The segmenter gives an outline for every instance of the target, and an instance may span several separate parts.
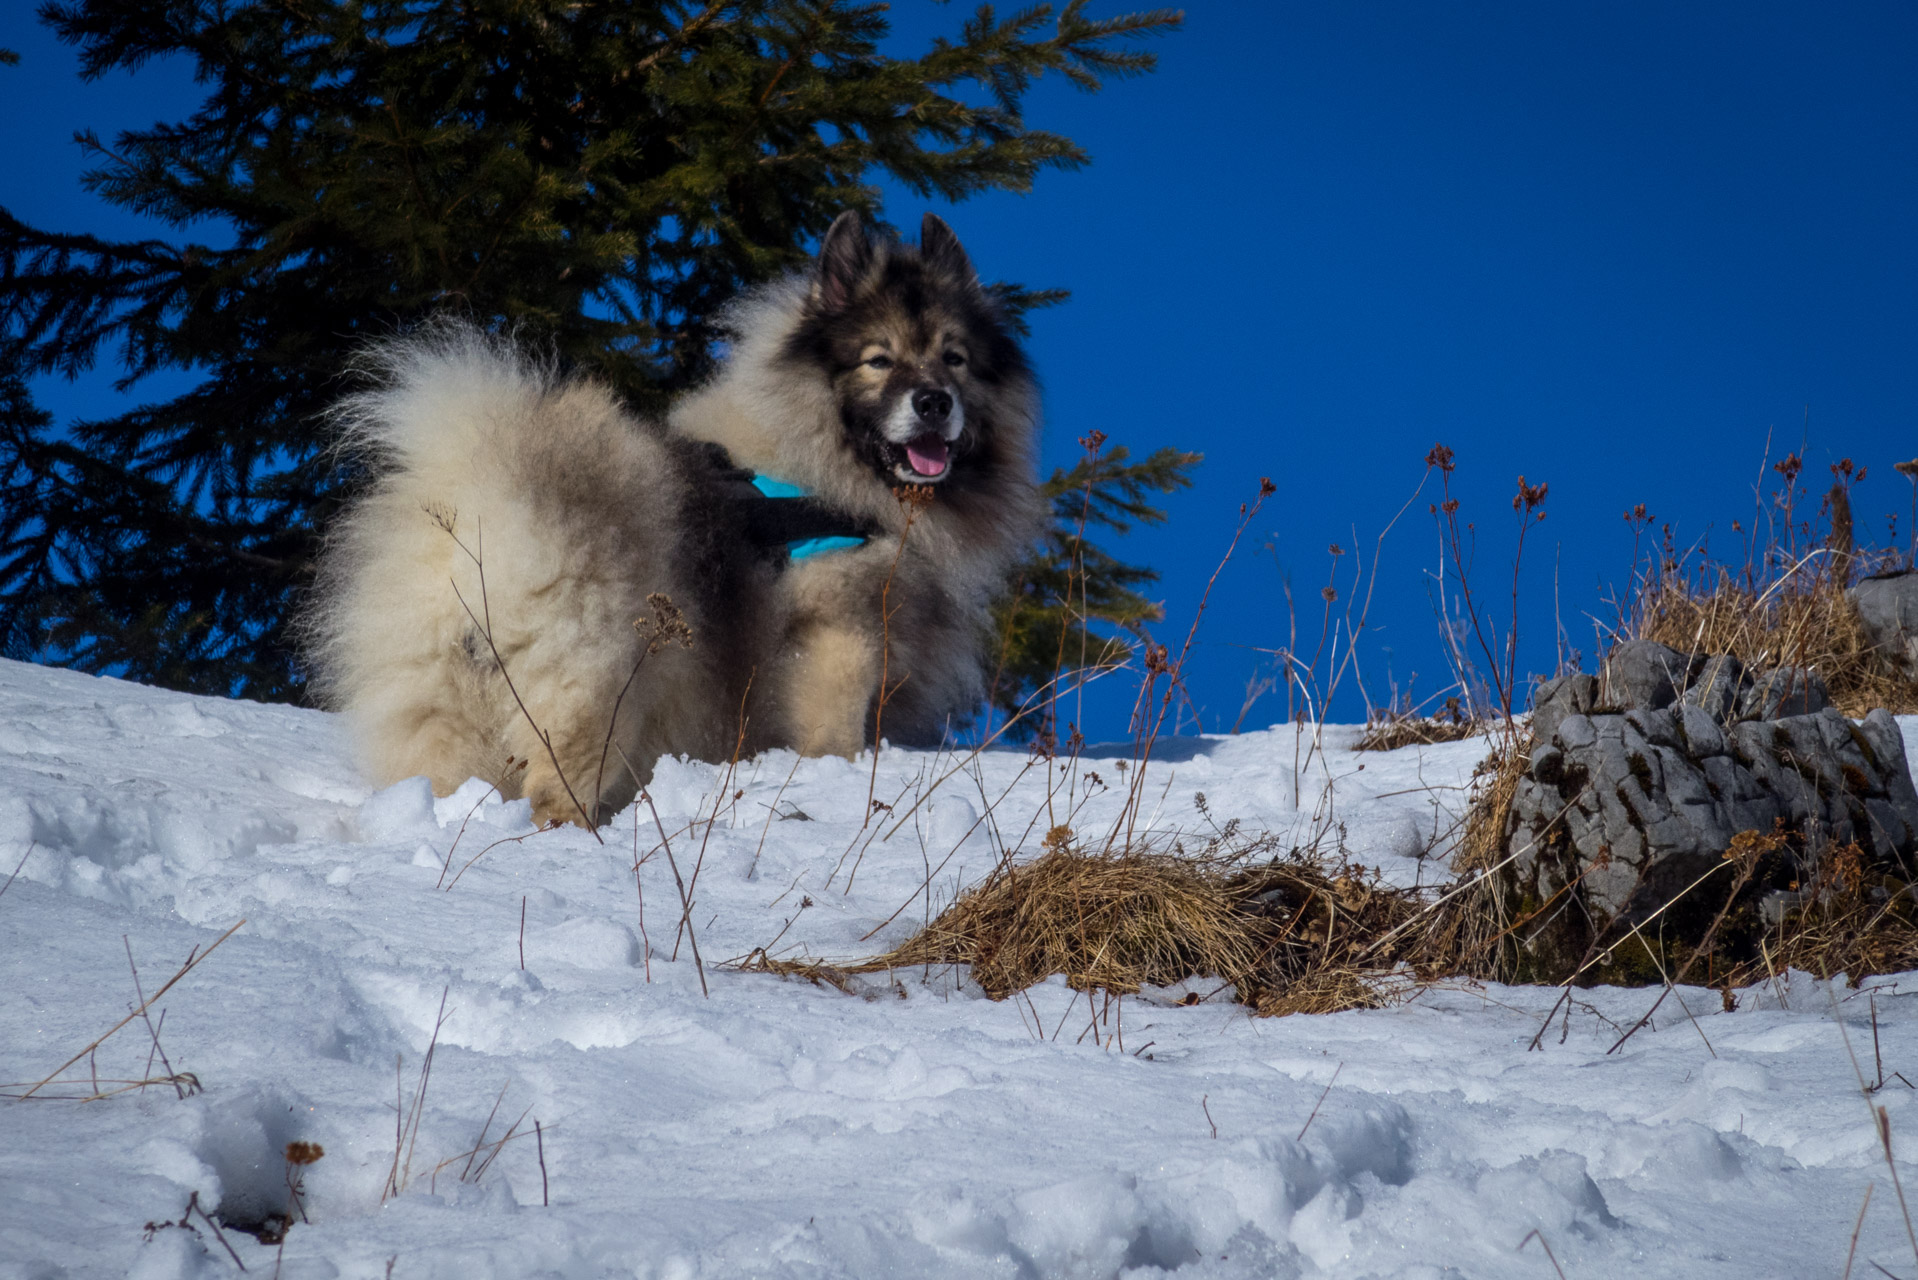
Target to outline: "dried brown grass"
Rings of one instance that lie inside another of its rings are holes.
[[[1433,745],[1460,741],[1484,735],[1492,730],[1495,722],[1485,718],[1405,715],[1384,713],[1369,720],[1353,748],[1360,751],[1387,751],[1414,745]]]
[[[1507,842],[1510,813],[1517,788],[1530,766],[1531,734],[1515,727],[1512,733],[1500,736],[1492,751],[1474,770],[1461,844],[1453,860],[1454,871],[1462,877],[1491,869],[1508,855]]]
[[[1076,990],[1125,995],[1195,979],[1215,982],[1264,1017],[1378,1007],[1423,979],[1470,971],[1491,932],[1481,888],[1472,885],[1435,903],[1413,890],[1389,886],[1362,868],[1332,865],[1303,854],[1256,864],[1158,851],[1089,852],[1055,837],[1040,856],[1022,864],[1007,861],[897,949],[843,966],[753,954],[741,967],[854,989],[854,976],[962,964],[989,998],[1002,999],[1057,974]]]
[[[1876,868],[1856,843],[1826,849],[1818,859],[1811,881],[1795,887],[1796,903],[1777,913],[1774,921],[1754,942],[1758,957],[1732,970],[1728,982],[1735,987],[1780,977],[1791,968],[1809,972],[1824,981],[1843,973],[1854,987],[1866,977],[1918,969],[1918,901],[1909,882]]]
[[[1918,711],[1918,683],[1894,668],[1888,657],[1872,647],[1840,577],[1830,572],[1783,578],[1761,590],[1738,580],[1730,571],[1720,568],[1687,576],[1667,573],[1642,588],[1634,609],[1636,634],[1684,652],[1711,655],[1731,653],[1748,666],[1799,665],[1820,673],[1837,708],[1855,719],[1880,706],[1897,714]]]

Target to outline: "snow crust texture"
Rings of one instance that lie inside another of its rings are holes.
[[[1853,990],[1800,975],[1737,996],[1687,987],[1617,1053],[1606,1052],[1656,992],[1582,990],[1530,1049],[1557,992],[1455,983],[1384,1010],[1259,1021],[1202,981],[1109,1003],[1052,983],[996,1004],[956,973],[901,972],[846,993],[724,967],[759,946],[847,960],[897,944],[1012,845],[1030,848],[1054,824],[1101,832],[1126,784],[1115,753],[1096,750],[1065,780],[1021,753],[881,752],[878,763],[771,756],[726,769],[666,760],[650,789],[683,878],[698,868],[691,921],[711,995],[702,986],[651,810],[637,805],[602,833],[532,830],[524,803],[501,803],[479,782],[439,800],[417,779],[375,793],[360,780],[335,720],[314,712],[192,697],[0,661],[0,880],[20,866],[0,900],[0,1079],[20,1094],[136,1007],[130,952],[146,995],[240,920],[246,923],[152,1006],[166,1063],[198,1081],[76,1102],[100,1082],[165,1074],[144,1023],[129,1023],[31,1102],[0,1101],[0,1280],[129,1275],[155,1280],[240,1274],[205,1219],[178,1226],[191,1200],[238,1224],[288,1209],[287,1142],[323,1145],[283,1251],[228,1228],[224,1238],[251,1273],[299,1278],[1112,1277],[1523,1277],[1592,1276],[1793,1277],[1839,1273],[1869,1184],[1855,1273],[1918,1268],[1840,1028],[1882,1088],[1903,1182],[1915,1184],[1913,1092],[1890,1073],[1918,1078],[1918,983],[1909,975]],[[1400,883],[1435,883],[1481,742],[1358,756],[1341,729],[1304,769],[1293,729],[1172,743],[1144,778],[1149,825],[1202,841],[1232,819],[1298,843],[1317,835]],[[395,1131],[417,1120],[395,1169]]]

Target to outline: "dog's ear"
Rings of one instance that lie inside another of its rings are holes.
[[[839,215],[829,229],[821,246],[813,292],[815,299],[829,311],[840,310],[850,303],[872,260],[872,249],[858,212],[849,210]]]
[[[950,275],[963,282],[970,283],[976,279],[976,273],[967,254],[949,225],[936,215],[929,212],[923,216],[921,234],[921,254],[923,259],[937,270]]]

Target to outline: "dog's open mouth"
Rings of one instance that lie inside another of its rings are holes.
[[[906,460],[915,476],[927,479],[938,479],[946,473],[949,463],[949,446],[947,441],[935,433],[926,433],[904,444]]]

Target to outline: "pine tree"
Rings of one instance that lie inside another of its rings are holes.
[[[1073,675],[1115,665],[1132,652],[1127,636],[1144,639],[1144,624],[1159,619],[1163,610],[1135,589],[1159,579],[1156,570],[1123,563],[1091,541],[1088,531],[1102,529],[1123,535],[1136,523],[1162,524],[1166,513],[1147,496],[1188,487],[1201,455],[1165,447],[1134,463],[1126,446],[1104,447],[1105,437],[1097,432],[1082,441],[1087,453],[1070,469],[1057,469],[1042,488],[1053,509],[1053,522],[1042,545],[1020,570],[995,612],[999,643],[989,694],[994,710],[1008,717],[1021,717],[1014,733],[1057,735],[1056,700],[1072,682]]]
[[[998,16],[988,5],[917,58],[885,55],[886,5],[835,0],[56,0],[39,11],[93,77],[168,54],[191,57],[207,95],[190,118],[102,140],[80,135],[94,162],[86,186],[106,202],[160,219],[172,235],[128,242],[33,228],[0,209],[0,216],[0,503],[0,651],[207,693],[296,699],[302,689],[287,622],[326,523],[357,478],[330,450],[322,413],[357,342],[450,309],[550,346],[569,365],[608,380],[635,406],[652,411],[711,367],[716,310],[742,288],[796,267],[836,215],[849,208],[880,221],[875,175],[954,201],[988,189],[1027,190],[1037,173],[1086,163],[1071,139],[1027,126],[1021,104],[1034,78],[1055,72],[1085,91],[1154,65],[1135,41],[1178,24],[1166,10],[1093,20],[1080,0]],[[28,402],[19,379],[52,372],[76,377],[115,362],[122,391],[168,369],[201,377],[186,393],[58,430]],[[1104,557],[1096,565],[1123,624],[1142,573]],[[1014,307],[1045,305],[1057,296],[1008,288]]]

